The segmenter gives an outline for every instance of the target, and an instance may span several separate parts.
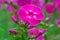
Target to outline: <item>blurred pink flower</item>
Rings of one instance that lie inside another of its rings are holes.
[[[28,36],[37,36],[40,32],[41,31],[37,28],[32,28],[28,30]]]
[[[57,18],[56,23],[58,26],[59,28],[60,26],[60,19],[58,19]]]
[[[23,6],[27,4],[31,4],[32,0],[18,0],[17,3],[19,6]]]
[[[44,5],[45,1],[46,0],[18,0],[17,3],[19,6],[23,6],[28,4],[32,4],[36,6],[42,7]]]
[[[59,14],[60,12],[60,1],[59,1],[57,2],[56,3],[56,7]]]
[[[2,8],[2,2],[4,1],[0,0],[0,11]]]
[[[45,0],[32,0],[32,4],[42,8],[44,6]]]
[[[40,22],[44,19],[44,15],[42,11],[39,7],[32,5],[26,5],[22,7],[18,10],[18,15],[21,20],[28,23],[32,26],[36,26],[36,25],[40,24]]]
[[[40,30],[37,28],[32,28],[28,30],[28,36],[30,37],[31,36],[36,37],[35,40],[44,40],[44,34],[46,31],[46,29]]]
[[[48,29],[44,29],[40,31],[43,35],[47,30]]]
[[[13,29],[11,29],[9,30],[10,34],[17,34],[17,32]]]
[[[16,23],[17,21],[16,16],[14,15],[10,17],[12,18],[11,19]]]
[[[10,5],[9,4],[5,4],[6,8],[9,13],[14,12],[15,9]]]
[[[40,30],[40,34],[41,33],[35,40],[44,40],[44,33],[48,30],[46,29],[42,29],[44,30]]]
[[[44,35],[41,35],[34,40],[44,40]]]
[[[55,5],[58,13],[60,13],[60,0],[53,0],[53,2]]]
[[[2,9],[2,5],[0,5],[0,11]]]
[[[55,8],[54,3],[50,2],[46,4],[45,9],[47,14],[54,14]]]
[[[58,2],[60,2],[60,0],[54,0],[52,1],[56,4]]]
[[[2,2],[4,1],[0,0],[0,4],[2,4]]]

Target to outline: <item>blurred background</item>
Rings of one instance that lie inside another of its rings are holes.
[[[12,29],[17,29],[18,25],[13,22],[10,17],[7,11],[8,10],[6,10],[4,5],[2,5],[2,10],[0,10],[0,40],[12,40],[12,38],[10,34],[9,35],[9,30]]]
[[[0,10],[0,40],[12,40],[12,38],[10,34],[9,35],[9,30],[12,29],[19,29],[16,27],[20,27],[12,21],[3,3],[2,7],[2,10]],[[56,24],[52,27],[48,27],[48,29],[46,33],[45,40],[60,40],[60,29]],[[56,19],[56,16],[58,16],[56,12],[52,17],[52,20],[48,23],[50,24],[54,24]],[[46,16],[47,16],[47,15],[46,14]]]

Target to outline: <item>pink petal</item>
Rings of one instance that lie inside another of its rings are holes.
[[[40,24],[41,21],[40,20],[36,20],[32,19],[27,21],[29,22],[31,26],[35,26],[39,24]]]
[[[0,11],[2,9],[2,5],[0,5]]]
[[[35,36],[39,34],[39,29],[37,28],[31,28],[33,29],[29,29],[28,32],[28,36],[30,36],[35,35]]]
[[[34,40],[44,40],[44,36],[42,35],[41,35]]]

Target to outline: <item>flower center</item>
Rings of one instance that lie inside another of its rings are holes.
[[[29,12],[29,15],[32,16],[34,15],[33,12]]]

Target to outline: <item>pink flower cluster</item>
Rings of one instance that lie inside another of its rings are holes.
[[[29,24],[27,25],[27,28],[31,28],[28,30],[28,37],[30,37],[30,36],[34,36],[35,38],[34,38],[35,40],[44,40],[44,34],[46,32],[46,29],[41,30],[37,28],[32,28],[38,25],[41,23],[41,21],[43,21],[45,17],[44,17],[44,14],[42,10],[45,2],[44,0],[6,0],[6,1],[3,1],[5,3],[5,6],[8,12],[11,13],[11,12],[14,12],[14,15],[13,16],[11,16],[11,18],[14,22],[18,22],[17,17],[18,17],[18,18],[21,21],[22,20],[25,23]],[[54,7],[53,4],[49,4],[47,5],[48,7],[46,7],[46,11],[48,11],[48,13],[53,13],[54,10]],[[15,30],[9,30],[9,31],[11,34],[16,34],[17,33]],[[13,7],[16,4],[20,8],[17,10]],[[51,8],[53,11],[51,11]],[[16,17],[16,14],[17,14],[17,17]],[[51,7],[48,6],[50,5]],[[48,9],[50,10],[48,11]],[[17,13],[15,14],[15,12]],[[16,12],[17,11],[17,12]]]
[[[46,31],[46,29],[40,30],[37,28],[31,28],[33,29],[29,29],[28,32],[28,36],[31,37],[31,36],[35,37],[35,40],[44,40],[44,34]]]

